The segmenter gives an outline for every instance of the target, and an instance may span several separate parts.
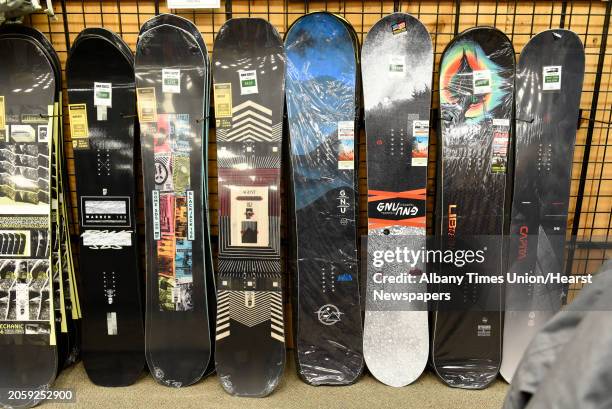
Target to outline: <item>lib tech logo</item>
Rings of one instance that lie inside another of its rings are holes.
[[[416,216],[418,213],[418,207],[411,203],[393,202],[381,202],[377,204],[377,211],[382,214],[388,216],[402,216],[407,217]]]
[[[528,226],[521,226],[519,229],[519,238],[518,259],[520,260],[524,259],[527,255],[528,249]]]
[[[457,205],[452,204],[448,206],[448,243],[451,247],[454,245],[456,237],[457,219]]]

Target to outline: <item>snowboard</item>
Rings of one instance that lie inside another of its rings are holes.
[[[287,54],[287,76],[286,80],[287,110],[290,139],[293,245],[291,262],[293,266],[295,281],[294,294],[294,335],[296,364],[300,377],[307,383],[313,385],[347,385],[356,382],[363,370],[361,309],[360,305],[356,211],[358,161],[355,152],[355,137],[358,133],[358,97],[356,85],[358,80],[358,56],[348,23],[330,13],[316,12],[301,17],[290,27],[285,38],[285,47]]]
[[[133,56],[125,53],[117,35],[103,29],[85,29],[78,36],[71,47],[67,63],[68,105],[75,167],[77,202],[79,213],[79,261],[83,293],[82,358],[87,375],[93,383],[103,386],[126,386],[134,383],[142,373],[144,366],[144,329],[141,299],[136,211],[136,182],[134,154],[135,118],[136,107]]]
[[[583,45],[576,34],[568,30],[554,29],[545,31],[532,38],[521,52],[517,66],[516,127],[514,190],[510,226],[508,271],[509,275],[545,275],[551,273],[562,273],[564,265],[564,249],[570,191],[571,169],[584,73],[585,57]],[[510,382],[525,349],[538,330],[562,307],[563,288],[559,285],[507,284],[501,375]]]
[[[51,180],[51,255],[52,259],[51,268],[53,278],[56,342],[58,357],[58,372],[64,367],[75,361],[79,352],[79,334],[78,327],[71,314],[72,305],[71,292],[67,289],[69,274],[63,274],[62,268],[64,265],[61,251],[65,246],[68,240],[66,232],[67,227],[59,208],[62,201],[61,175],[56,173],[56,169],[62,159],[58,142],[61,137],[61,112],[62,72],[59,57],[48,39],[39,30],[20,24],[7,24],[0,27],[0,35],[4,38],[24,39],[34,41],[39,45],[52,64],[55,78],[55,95],[51,137],[51,153],[50,158]]]
[[[205,245],[205,265],[207,289],[207,301],[209,312],[209,335],[210,339],[214,339],[214,319],[216,316],[216,297],[214,268],[212,256],[212,247],[210,239],[210,225],[208,187],[208,126],[203,131],[203,147],[204,151],[203,158],[204,175],[203,178],[205,199],[204,197],[205,209],[202,216],[205,218],[204,225],[206,232],[204,235]],[[195,39],[203,54],[207,54],[208,52],[201,34],[196,26],[188,20],[182,17],[172,14],[160,14],[145,22],[141,28],[142,32],[147,31],[153,27],[165,24],[172,25],[182,29],[191,34]],[[204,92],[204,99],[205,112],[209,112],[210,108],[210,92]],[[205,375],[212,373],[215,367],[214,363],[214,359],[211,358],[207,369]],[[210,72],[207,71],[206,85],[210,86],[211,79]],[[211,357],[214,356],[214,343],[211,343]]]
[[[423,262],[410,267],[399,263],[377,268],[374,258],[377,252],[391,250],[400,246],[416,251],[426,247],[426,197],[433,54],[431,39],[426,27],[417,19],[406,13],[394,13],[379,20],[367,34],[362,52],[362,62],[367,150],[368,202],[368,234],[367,251],[368,255],[364,336],[364,353],[367,365],[372,375],[385,384],[398,387],[411,383],[419,377],[426,365],[429,351],[427,303],[387,301],[380,297],[385,293],[413,293],[426,292],[427,284],[380,284],[377,278],[381,274],[400,277],[402,273],[417,275],[427,272]]]
[[[206,371],[211,358],[210,326],[208,312],[206,269],[207,215],[203,161],[203,138],[207,124],[207,112],[209,67],[208,56],[191,32],[171,24],[159,24],[140,32],[135,59],[138,112],[140,122],[145,204],[145,227],[147,286],[145,329],[145,348],[147,364],[156,381],[167,386],[178,387],[190,385],[198,381]]]
[[[285,362],[285,347],[282,290],[283,269],[280,258],[280,228],[281,206],[280,186],[284,90],[285,56],[282,42],[275,28],[263,19],[253,18],[229,19],[221,28],[214,43],[213,72],[217,146],[219,212],[219,249],[217,287],[216,368],[222,386],[228,393],[238,396],[262,397],[271,393],[280,381]]]
[[[54,294],[51,259],[51,141],[53,136],[56,89],[54,62],[41,43],[29,35],[9,35],[3,30],[0,40],[0,59],[4,62],[0,66],[0,175],[0,323],[2,327],[0,345],[4,357],[0,370],[0,405],[14,407],[30,407],[38,403],[39,397],[27,397],[20,399],[9,399],[8,390],[22,390],[31,391],[48,389],[55,378],[58,366],[58,352],[55,328]]]
[[[440,71],[440,125],[438,179],[439,191],[437,195],[436,232],[439,239],[439,250],[459,256],[458,251],[480,251],[483,259],[478,263],[471,263],[463,268],[457,268],[451,263],[437,263],[439,276],[462,275],[466,280],[461,286],[441,285],[435,291],[450,293],[451,302],[438,302],[434,306],[431,353],[433,366],[439,377],[450,386],[474,389],[485,388],[494,380],[498,372],[501,359],[501,342],[503,311],[503,286],[499,284],[471,284],[466,277],[468,273],[484,276],[502,276],[504,219],[506,199],[507,158],[513,108],[515,62],[512,44],[502,31],[488,27],[478,27],[463,32],[449,44],[442,55]]]

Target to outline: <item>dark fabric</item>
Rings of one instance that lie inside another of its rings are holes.
[[[504,404],[503,409],[538,409],[542,408],[561,409],[595,409],[612,408],[612,312],[610,308],[612,297],[612,260],[608,260],[594,277],[593,283],[584,288],[575,300],[551,319],[534,338],[527,349],[518,367]]]

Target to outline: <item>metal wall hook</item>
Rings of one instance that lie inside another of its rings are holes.
[[[612,122],[602,121],[585,117],[579,117],[579,122],[584,120],[590,123],[594,123],[601,124],[609,126],[608,127],[612,125]]]

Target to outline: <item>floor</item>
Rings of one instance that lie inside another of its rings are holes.
[[[494,409],[501,408],[508,385],[499,378],[489,389],[475,391],[455,389],[443,385],[429,370],[416,382],[404,388],[394,388],[383,385],[369,375],[364,376],[356,385],[341,387],[313,387],[301,382],[296,373],[291,359],[282,382],[271,396],[261,399],[236,398],[226,394],[215,377],[209,377],[195,385],[181,389],[174,389],[158,385],[147,373],[133,386],[122,388],[107,388],[95,386],[88,379],[81,363],[64,371],[54,384],[54,388],[72,388],[76,396],[76,404],[64,404],[48,402],[40,406],[45,409],[55,408],[66,409],[71,407],[86,408],[144,408],[148,409],[165,408],[173,409],[186,408],[208,409],[213,408],[298,408],[302,409],[313,408],[335,409],[362,408],[473,409]]]

